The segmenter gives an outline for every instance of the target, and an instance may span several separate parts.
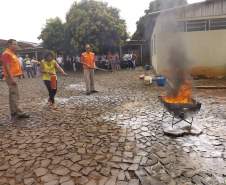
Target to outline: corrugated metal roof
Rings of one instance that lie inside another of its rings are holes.
[[[220,0],[208,0],[210,1],[205,1],[191,4],[180,6],[173,8],[165,9],[158,11],[147,14],[149,15],[153,15],[162,13],[167,12],[165,13],[177,10],[184,8],[194,7],[198,6],[202,4],[213,3],[211,2],[222,1]]]
[[[41,48],[41,45],[37,43],[28,42],[24,41],[18,41],[18,44],[21,49],[30,49]],[[7,40],[1,39],[0,40],[0,48],[5,48],[7,45]]]

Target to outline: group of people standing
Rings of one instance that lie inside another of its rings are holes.
[[[16,51],[18,48],[17,41],[12,39],[7,41],[7,47],[1,56],[1,60],[3,68],[4,77],[9,89],[9,104],[11,116],[12,120],[19,118],[27,118],[30,116],[23,112],[18,105],[19,97],[18,83],[20,78],[24,76],[24,70],[26,71],[28,78],[32,78],[37,75],[38,71],[40,72],[43,81],[49,94],[48,103],[50,107],[54,106],[55,100],[55,96],[57,92],[57,71],[61,72],[62,75],[67,75],[63,69],[63,56],[58,56],[55,60],[55,55],[50,51],[46,52],[44,57],[42,61],[38,61],[34,58],[30,59],[28,55],[24,58],[16,56]],[[88,43],[85,47],[85,52],[81,53],[81,57],[74,57],[73,59],[74,63],[80,63],[83,67],[84,75],[84,79],[86,87],[86,95],[90,95],[93,93],[97,93],[94,83],[94,70],[99,69],[96,65],[96,59],[95,53],[92,52],[92,49]],[[114,54],[109,53],[106,58],[109,62],[112,71],[120,69],[120,61],[118,53]],[[135,65],[135,56],[131,55],[130,58],[132,67],[136,66]]]
[[[112,53],[110,52],[106,55],[97,56],[96,59],[97,63],[102,67],[109,69],[107,70],[112,70],[113,72],[122,69],[120,68],[124,68],[135,69],[136,67],[136,63],[137,57],[135,53],[131,52],[128,54],[124,55],[124,58],[123,56],[121,60],[120,57],[118,53]]]
[[[126,61],[122,61],[120,58],[119,53],[115,52],[116,53],[109,52],[105,55],[95,55],[95,59],[96,63],[97,66],[104,69],[111,70],[112,72],[116,71],[121,70],[122,66],[124,68],[135,69],[136,67],[136,63],[137,57],[135,53],[131,52],[131,53],[127,55]],[[58,64],[63,68],[64,67],[69,69],[70,67],[75,73],[78,69],[80,70],[82,65],[81,62],[81,56],[75,55],[77,56],[71,56],[67,55],[64,59],[62,55],[59,55],[56,60],[57,60]]]
[[[128,67],[132,69],[135,69],[136,67],[136,63],[137,57],[135,53],[130,53],[128,57]]]
[[[62,67],[66,67],[70,66],[72,68],[73,72],[76,72],[78,69],[79,64],[81,63],[80,60],[80,56],[76,55],[78,56],[71,56],[67,55],[65,58],[61,55],[58,55],[57,59],[56,57],[56,60],[61,67],[64,68]]]
[[[29,118],[30,116],[22,111],[19,105],[19,91],[18,86],[19,78],[23,75],[23,71],[20,59],[16,56],[16,51],[18,48],[17,41],[13,39],[9,39],[7,43],[7,47],[1,56],[1,61],[3,65],[3,71],[6,83],[9,89],[9,103],[11,118],[12,121],[23,118]],[[52,52],[48,51],[45,55],[43,60],[39,63],[40,67],[40,71],[42,75],[42,79],[48,91],[49,95],[48,102],[49,106],[54,106],[55,101],[54,99],[57,92],[57,70],[61,72],[63,75],[67,75],[62,68],[55,59]],[[94,71],[96,67],[95,60],[95,54],[91,51],[91,47],[87,44],[85,48],[86,50],[81,56],[81,63],[83,66],[84,72],[84,76],[86,87],[86,95],[89,95],[93,93],[97,93],[94,84]],[[25,57],[25,63],[29,68],[33,67],[31,64],[32,62],[28,60],[28,57]],[[30,68],[28,73],[32,72]]]
[[[70,64],[68,65],[72,66],[73,72],[76,72],[78,68],[79,64],[80,66],[81,61],[80,60],[80,56],[76,55],[77,56],[66,56],[66,60],[65,58],[66,64]]]
[[[120,58],[118,53],[112,54],[110,51],[107,56],[108,67],[110,70],[110,67],[112,71],[120,70],[121,69],[120,62]]]
[[[39,73],[39,64],[38,60],[34,57],[30,58],[29,55],[26,55],[24,59],[22,56],[19,56],[19,60],[22,72],[22,77],[25,78],[25,76],[24,72],[26,72],[28,78],[32,78],[36,77]]]

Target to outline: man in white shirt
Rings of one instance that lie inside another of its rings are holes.
[[[25,78],[24,71],[24,60],[20,55],[18,59],[19,59],[19,60],[22,72],[22,74],[20,78],[22,77]]]
[[[60,54],[57,58],[57,61],[60,66],[63,67],[63,58]]]
[[[128,65],[129,69],[133,69],[132,55],[132,53],[129,53],[128,56]]]
[[[31,61],[32,66],[34,74],[34,76],[37,76],[37,72],[38,64],[39,63],[35,58],[34,56]]]
[[[27,74],[28,78],[33,78],[33,67],[31,61],[31,60],[27,54],[24,60],[25,66],[25,67]]]

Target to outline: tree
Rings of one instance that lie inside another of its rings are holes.
[[[114,50],[127,39],[128,35],[127,34],[125,21],[120,18],[118,9],[111,7],[109,7],[107,3],[91,0],[83,0],[79,3],[75,2],[71,7],[66,17],[66,34],[67,38],[66,39],[70,46],[69,47],[71,51],[77,51],[81,52],[84,48],[85,43],[89,43],[93,47],[96,52],[104,53],[110,50]]]
[[[147,23],[152,16],[150,15],[151,13],[166,9],[172,8],[185,5],[187,4],[187,0],[157,0],[150,2],[149,7],[146,11],[145,9],[145,15],[139,19],[139,20],[137,23],[137,29],[133,36],[133,39],[147,39],[146,36],[145,32],[146,30],[150,30],[150,28],[148,28]]]
[[[137,29],[135,33],[133,34],[132,39],[135,40],[146,40],[147,45],[144,45],[144,50],[143,50],[145,62],[150,60],[150,38],[152,34],[158,14],[150,14],[164,9],[173,8],[179,6],[186,5],[188,1],[184,0],[156,0],[150,2],[149,7],[146,11],[145,9],[145,15],[141,17],[137,23]]]
[[[46,24],[39,37],[37,38],[42,39],[43,43],[43,45],[45,48],[53,50],[57,52],[62,52],[64,49],[65,41],[64,43],[65,33],[65,26],[62,22],[57,16],[56,18],[52,19],[48,19],[46,22]]]

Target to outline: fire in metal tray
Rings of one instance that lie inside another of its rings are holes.
[[[193,122],[193,115],[200,111],[201,107],[201,103],[191,98],[191,100],[187,103],[174,102],[172,103],[167,102],[165,97],[160,96],[159,98],[165,109],[164,113],[163,111],[162,122],[164,119],[166,114],[169,113],[172,117],[172,126],[173,126],[183,121],[189,123],[191,126]],[[180,119],[176,121],[175,122],[175,118]],[[190,121],[187,119],[191,118],[191,120]]]

